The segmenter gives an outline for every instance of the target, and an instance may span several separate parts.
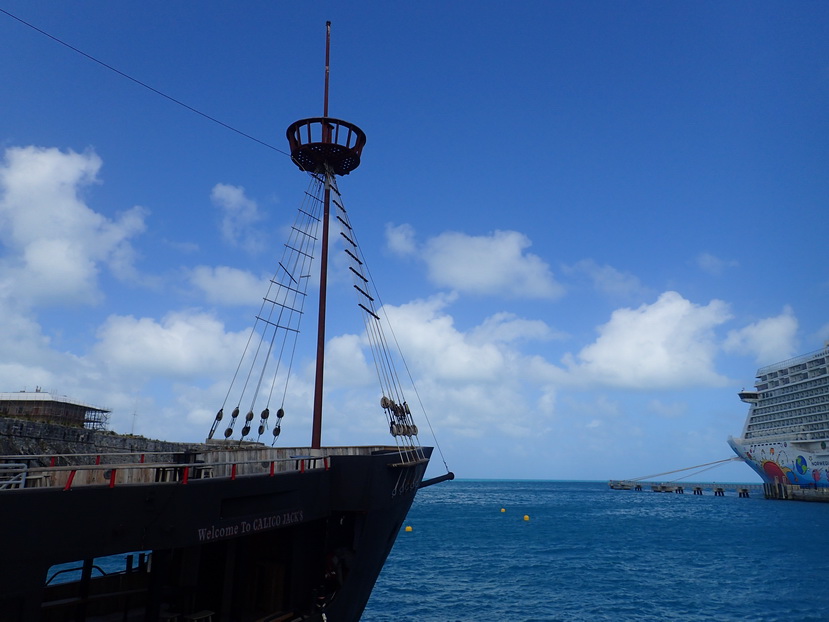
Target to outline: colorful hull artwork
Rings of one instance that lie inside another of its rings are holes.
[[[739,439],[730,438],[728,442],[737,455],[741,457],[767,483],[785,483],[799,485],[803,487],[829,488],[829,455],[826,451],[827,444],[824,440],[820,444],[821,451],[817,453],[796,447],[794,443],[785,442],[748,445],[741,443]]]

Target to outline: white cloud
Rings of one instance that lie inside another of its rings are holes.
[[[261,303],[263,294],[267,288],[267,279],[258,278],[246,271],[224,266],[211,267],[207,266],[198,266],[189,271],[189,277],[191,284],[203,293],[208,301],[213,304],[250,306],[252,308]]]
[[[222,211],[221,231],[223,239],[233,246],[240,247],[250,252],[260,251],[264,247],[263,236],[254,226],[263,219],[256,202],[245,196],[245,189],[240,186],[235,186],[219,183],[214,186],[211,193],[212,202]]]
[[[452,297],[437,296],[427,300],[419,300],[397,307],[386,306],[385,310],[393,327],[402,350],[424,370],[429,370],[444,381],[495,380],[503,364],[502,353],[494,343],[472,344],[464,334],[456,329],[452,317],[442,311]]]
[[[37,386],[53,387],[56,375],[50,368],[61,369],[61,366],[76,364],[70,358],[51,351],[49,339],[42,334],[39,325],[28,317],[26,313],[13,308],[0,298],[0,315],[3,327],[0,331],[0,377],[2,381],[3,391],[20,390]]]
[[[829,344],[829,323],[826,323],[818,329],[813,337],[815,340],[819,341],[824,344]]]
[[[563,295],[564,289],[555,279],[548,265],[539,256],[525,252],[531,245],[530,239],[523,234],[513,231],[497,231],[487,236],[472,236],[457,232],[447,232],[430,239],[425,244],[422,256],[428,267],[430,279],[436,284],[459,292],[483,295],[498,295],[513,298],[531,298],[556,299]]]
[[[416,256],[426,264],[429,278],[436,285],[466,294],[536,299],[556,299],[564,295],[564,289],[556,280],[549,266],[538,256],[525,251],[533,244],[528,237],[516,231],[496,231],[489,235],[473,236],[458,232],[446,232],[431,238],[421,245],[417,243],[414,229],[409,224],[395,225],[388,224],[385,231],[387,248],[398,256]]]
[[[723,260],[707,252],[702,252],[697,256],[696,261],[697,266],[703,271],[715,276],[721,275],[726,269],[736,267],[740,264],[735,260]]]
[[[726,302],[714,300],[705,306],[693,304],[675,292],[665,292],[655,303],[634,309],[625,308],[616,310],[607,323],[598,328],[600,335],[596,342],[583,348],[576,357],[568,354],[564,360],[575,381],[637,389],[684,387],[695,385],[719,386],[726,381],[714,371],[714,359],[717,349],[713,329],[731,318]]]
[[[563,334],[552,331],[546,323],[540,320],[529,320],[517,317],[514,313],[501,312],[487,318],[477,327],[468,333],[472,343],[502,342],[507,343],[525,341],[543,341],[564,338]]]
[[[370,384],[376,376],[373,366],[369,367],[364,354],[365,340],[355,335],[343,335],[331,339],[326,343],[325,364],[325,370],[326,388],[364,386]]]
[[[626,297],[643,293],[644,288],[638,278],[629,273],[622,272],[609,265],[600,265],[592,259],[585,259],[571,266],[566,266],[562,269],[569,274],[583,274],[590,278],[595,289],[601,293],[616,297]]]
[[[238,362],[247,338],[247,332],[233,333],[225,332],[223,324],[211,315],[205,313],[180,311],[167,314],[160,322],[150,318],[137,318],[130,316],[110,316],[99,329],[97,335],[99,340],[94,349],[94,357],[112,374],[124,374],[146,378],[154,376],[171,376],[182,379],[193,379],[202,374],[214,376],[221,370],[232,371]]]
[[[8,251],[0,264],[0,282],[13,289],[18,304],[92,303],[102,298],[98,283],[99,270],[105,266],[117,279],[135,278],[134,251],[128,239],[144,231],[146,211],[139,207],[134,207],[112,220],[86,206],[80,195],[82,189],[97,182],[97,174],[102,164],[101,160],[94,152],[78,153],[30,146],[7,149],[0,170],[0,240]]]
[[[457,297],[444,295],[397,306],[384,307],[399,344],[417,381],[419,394],[426,397],[429,412],[440,419],[440,425],[461,436],[478,437],[495,432],[515,438],[537,435],[543,418],[552,414],[555,398],[554,376],[557,370],[539,357],[524,355],[515,347],[516,343],[532,336],[548,337],[553,333],[542,323],[526,322],[508,314],[499,314],[466,332],[459,330],[445,308]],[[489,342],[481,338],[488,334],[494,338]]]
[[[567,397],[565,406],[572,418],[581,421],[591,421],[593,424],[585,424],[589,427],[598,427],[608,421],[619,417],[620,413],[620,406],[619,402],[610,399],[605,395],[600,393],[590,392],[588,400],[576,399],[571,395]]]
[[[729,352],[753,355],[760,366],[795,356],[797,350],[797,345],[796,335],[798,327],[798,322],[791,307],[785,306],[780,315],[760,320],[741,329],[729,331],[724,344],[724,349]]]
[[[387,247],[396,255],[405,256],[416,254],[415,232],[411,225],[405,224],[396,226],[389,223],[386,226],[385,231]]]
[[[647,407],[649,411],[654,413],[661,417],[672,419],[677,418],[685,414],[687,407],[686,403],[676,402],[664,402],[658,399],[653,399],[648,402]]]

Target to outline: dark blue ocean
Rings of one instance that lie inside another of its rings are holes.
[[[363,622],[540,621],[822,621],[829,620],[829,504],[764,500],[760,492],[745,500],[732,492],[724,496],[661,493],[610,490],[605,483],[522,481],[452,481],[420,490],[406,522],[413,530],[401,532],[364,613]]]

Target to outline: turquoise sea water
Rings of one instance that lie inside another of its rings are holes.
[[[610,490],[605,483],[485,481],[453,481],[420,490],[406,522],[413,531],[401,531],[364,614],[362,622],[455,621],[738,621],[829,621],[829,504],[764,500],[759,492],[747,500],[732,493],[722,497]]]

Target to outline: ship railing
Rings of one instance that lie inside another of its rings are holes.
[[[787,368],[800,363],[806,362],[817,355],[823,353],[829,354],[829,348],[825,347],[824,348],[780,362],[760,368],[757,373],[758,377],[766,374],[774,370],[779,369],[784,367]]]
[[[56,578],[73,573],[78,573],[84,569],[84,566],[73,567],[65,568],[55,571],[52,575],[47,578],[45,585],[50,585]],[[98,572],[102,576],[107,576],[107,574],[99,565],[92,565],[91,569]]]
[[[352,123],[331,117],[317,117],[295,121],[286,132],[289,142],[290,149],[294,150],[300,147],[315,144],[336,144],[355,152],[359,156],[366,141],[365,133]]]
[[[329,117],[316,117],[297,121],[288,128],[287,135],[293,161],[303,170],[311,172],[320,171],[322,166],[327,165],[336,175],[344,175],[359,166],[361,153],[366,141],[365,133],[357,126],[349,122]]]
[[[68,490],[80,486],[110,486],[137,484],[188,484],[191,480],[212,479],[235,479],[248,476],[273,476],[284,473],[292,473],[330,469],[332,456],[370,455],[377,452],[398,452],[394,446],[362,446],[328,447],[322,449],[300,448],[271,448],[258,444],[240,447],[238,441],[232,444],[222,442],[197,446],[182,452],[131,452],[23,455],[0,455],[0,480],[4,466],[11,475],[5,481],[15,478],[14,483],[6,486],[0,481],[0,491],[15,488],[61,488]]]
[[[27,477],[28,465],[24,463],[11,463],[0,464],[0,490],[25,487]]]
[[[104,454],[106,461],[102,459],[94,464],[76,464],[59,466],[31,467],[24,463],[0,465],[0,477],[3,467],[15,467],[14,484],[9,480],[0,483],[0,491],[11,488],[61,488],[66,491],[81,486],[107,486],[111,488],[122,485],[141,484],[188,484],[191,480],[210,479],[235,479],[253,476],[275,476],[286,473],[302,473],[315,470],[327,470],[330,466],[330,456],[320,453],[315,455],[295,455],[284,457],[257,456],[248,458],[233,459],[232,455],[225,455],[221,460],[182,462],[165,461],[159,462],[146,460],[147,454],[141,454],[141,461],[125,461],[129,454]],[[113,457],[122,458],[118,461],[109,460]]]

